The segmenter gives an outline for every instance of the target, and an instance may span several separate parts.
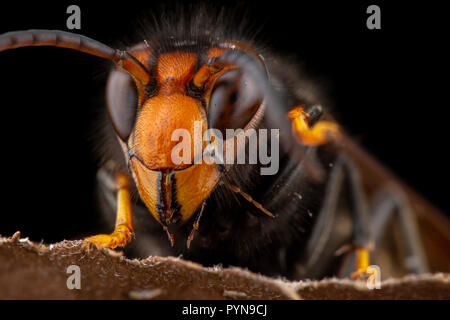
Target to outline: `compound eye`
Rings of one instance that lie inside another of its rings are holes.
[[[239,69],[233,69],[227,71],[216,80],[214,87],[212,91],[209,105],[208,120],[211,128],[219,129],[225,137],[226,129],[243,129],[251,121],[262,102],[263,96],[252,78],[246,75]]]
[[[114,129],[121,140],[126,141],[130,135],[135,122],[138,104],[138,90],[135,82],[131,75],[126,72],[118,70],[113,70],[108,79],[106,96],[107,102],[107,108],[109,117]]]

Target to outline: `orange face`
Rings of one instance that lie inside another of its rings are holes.
[[[222,43],[223,47],[213,47],[201,54],[180,49],[158,54],[145,46],[135,47],[129,64],[118,68],[110,75],[107,92],[108,114],[120,140],[140,195],[153,217],[165,227],[170,223],[187,221],[194,214],[210,195],[219,182],[219,170],[215,162],[195,161],[202,159],[203,151],[208,143],[202,139],[206,130],[210,128],[218,118],[228,125],[234,122],[241,126],[251,122],[255,102],[244,94],[231,92],[242,98],[231,99],[230,88],[236,91],[236,83],[248,83],[244,81],[232,82],[224,74],[238,76],[238,67],[231,62],[221,62],[220,57],[238,47],[251,55],[256,56],[252,49],[232,41]],[[183,158],[182,162],[174,161],[174,152],[182,141],[184,145],[178,154]],[[224,154],[228,148],[226,142],[223,147]],[[184,135],[176,135],[178,131],[183,131]],[[209,108],[210,99],[212,104],[215,108]]]
[[[142,94],[143,87],[139,88],[139,105],[135,125],[128,139],[127,147],[130,155],[130,164],[141,197],[155,219],[164,225],[179,221],[183,222],[190,218],[213,191],[219,180],[219,173],[215,164],[198,163],[194,164],[195,153],[193,139],[191,143],[190,161],[186,163],[174,163],[172,159],[172,152],[174,148],[180,141],[172,141],[172,133],[178,129],[184,129],[194,138],[194,123],[201,124],[201,137],[208,127],[205,104],[198,98],[190,96],[186,93],[189,83],[193,80],[195,67],[197,60],[197,54],[184,52],[172,52],[159,55],[156,62],[156,67],[153,73],[158,87],[156,94],[147,99]],[[141,52],[133,55],[144,64],[148,58],[148,54]],[[224,51],[220,49],[213,49],[210,54],[219,55]],[[214,81],[214,77],[209,77],[207,81]]]

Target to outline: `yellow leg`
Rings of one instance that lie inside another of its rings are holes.
[[[373,268],[370,268],[370,253],[368,248],[357,248],[356,251],[356,271],[351,274],[350,277],[356,279],[366,279],[371,276],[376,274],[377,270]]]
[[[133,235],[134,229],[133,231],[132,215],[130,194],[129,187],[130,182],[128,177],[125,173],[121,173],[116,176],[117,192],[117,212],[115,228],[114,232],[110,234],[101,234],[85,238],[84,241],[91,243],[99,247],[115,248],[119,246],[125,246],[128,241],[130,240]]]
[[[292,120],[292,129],[294,135],[301,144],[306,145],[318,145],[323,144],[329,141],[329,140],[337,137],[339,133],[339,128],[337,124],[329,121],[320,121],[311,127],[310,127],[308,122],[309,114],[305,112],[302,106],[297,106],[292,109],[288,114],[288,118]]]

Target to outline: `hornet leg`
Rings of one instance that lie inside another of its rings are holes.
[[[293,135],[300,144],[309,146],[316,145],[320,145],[338,137],[339,133],[339,128],[336,123],[328,121],[316,121],[322,112],[321,107],[318,106],[312,107],[309,113],[305,112],[303,106],[297,106],[288,112],[288,118],[291,119]]]
[[[338,202],[343,186],[347,187],[351,205],[351,212],[354,223],[354,248],[356,252],[356,271],[352,272],[352,277],[359,278],[367,273],[369,266],[369,250],[373,249],[372,239],[369,228],[369,219],[367,202],[364,195],[362,186],[357,168],[348,157],[341,155],[338,159],[330,175],[330,180],[327,187],[325,200],[318,219],[307,248],[307,257],[308,255],[307,269],[309,269],[318,262],[320,256],[324,249],[330,234],[333,225],[333,221],[336,214]],[[328,121],[318,121],[322,114],[322,110],[320,106],[315,106],[310,108],[309,112],[306,112],[302,106],[296,106],[288,113],[288,117],[292,122],[292,130],[294,136],[300,144],[309,146],[320,145],[339,138],[339,128],[336,123]]]
[[[386,231],[386,227],[389,221],[397,216],[399,220],[400,229],[406,249],[406,256],[404,264],[409,271],[413,273],[425,273],[429,271],[426,260],[424,251],[421,244],[418,230],[414,216],[409,205],[406,197],[398,187],[392,186],[388,186],[379,192],[374,198],[372,206],[373,222],[374,238],[376,243],[381,239]]]
[[[129,177],[123,173],[117,174],[115,183],[117,191],[117,214],[114,232],[110,234],[101,234],[85,238],[84,241],[91,243],[99,247],[115,248],[119,246],[124,247],[133,235],[132,215],[130,193],[129,188],[130,184]]]
[[[350,212],[353,222],[353,227],[352,244],[350,248],[355,255],[355,264],[351,273],[345,274],[357,278],[368,276],[368,272],[370,263],[369,257],[369,253],[373,246],[372,236],[370,226],[370,222],[369,209],[361,183],[358,170],[354,163],[345,155],[342,154],[338,157],[333,166],[327,185],[325,193],[325,199],[308,243],[306,251],[306,270],[311,270],[320,269],[320,262],[328,249],[330,235],[335,225],[334,221],[338,211],[339,200],[343,194],[347,195],[349,199]]]

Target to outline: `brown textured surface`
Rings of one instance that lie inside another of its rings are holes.
[[[150,257],[144,260],[130,260],[111,250],[83,249],[83,241],[64,241],[50,246],[32,243],[17,234],[11,238],[0,238],[0,299],[184,299],[365,299],[450,299],[450,275],[443,274],[412,276],[384,281],[380,290],[368,290],[363,282],[333,279],[320,281],[287,282],[261,276],[236,268],[217,269],[205,268],[197,264],[170,257]],[[65,284],[69,275],[65,272],[70,265],[78,265],[81,270],[81,290],[69,290]]]

